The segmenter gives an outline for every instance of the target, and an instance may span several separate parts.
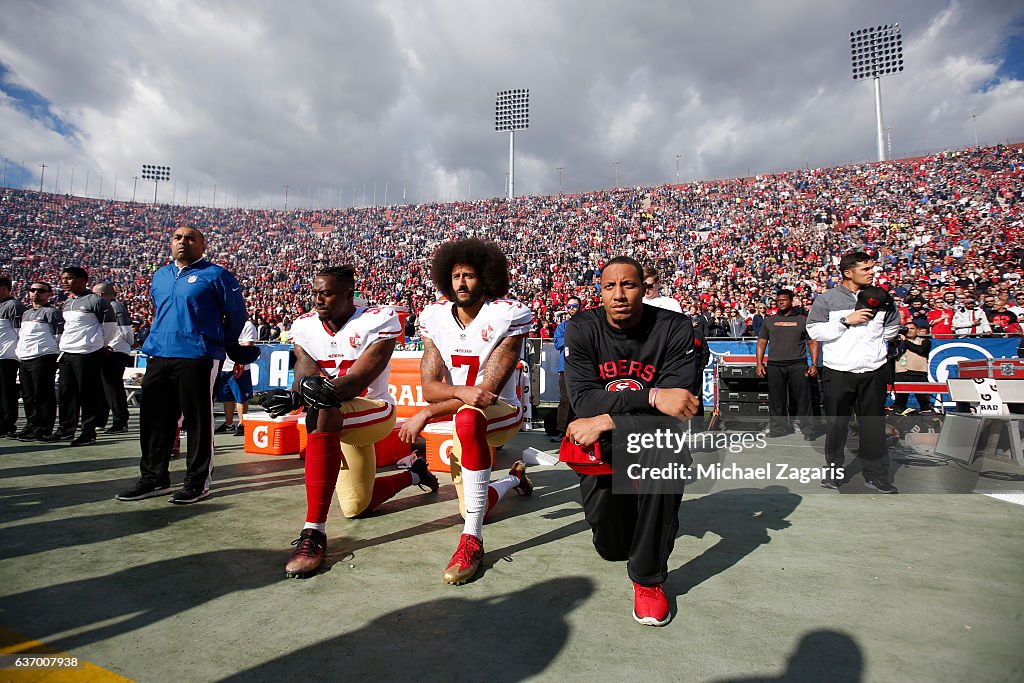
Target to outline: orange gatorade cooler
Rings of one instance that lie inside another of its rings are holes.
[[[308,436],[307,427],[305,419],[305,413],[298,415],[297,423],[299,438],[299,454],[300,458],[304,458]]]
[[[247,413],[243,418],[245,433],[244,451],[248,453],[274,455],[284,455],[295,454],[299,452],[299,433],[298,426],[299,416],[290,415],[279,418],[272,418],[267,413]]]
[[[426,443],[426,459],[429,470],[434,473],[451,471],[450,464],[452,450],[454,446],[453,430],[454,422],[450,419],[446,421],[428,424],[424,429],[421,435]],[[496,459],[496,449],[491,448],[492,460],[492,467]]]
[[[378,468],[392,465],[402,458],[410,454],[411,450],[410,445],[402,442],[399,438],[399,431],[407,420],[406,418],[398,418],[394,428],[388,436],[374,445],[376,460],[376,465]]]
[[[428,403],[423,400],[420,373],[420,363],[423,352],[395,352],[392,356],[388,381],[388,389],[396,401],[396,413],[399,418],[410,418]]]

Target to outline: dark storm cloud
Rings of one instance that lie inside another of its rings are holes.
[[[35,93],[76,132],[60,136],[23,113],[9,97],[0,100],[0,122],[9,133],[0,153],[12,159],[62,164],[129,178],[142,162],[170,164],[178,181],[225,193],[239,203],[280,202],[286,183],[296,201],[361,202],[364,186],[394,201],[407,184],[409,200],[501,195],[507,169],[507,137],[493,131],[494,92],[519,86],[531,88],[531,129],[517,135],[517,192],[557,193],[559,167],[563,167],[566,191],[610,187],[618,164],[622,185],[673,181],[678,154],[683,180],[872,159],[875,145],[873,93],[870,82],[850,79],[849,30],[899,20],[903,27],[907,71],[882,80],[885,115],[896,155],[971,144],[974,112],[982,143],[1022,138],[1024,83],[998,75],[1008,42],[1019,31],[1024,12],[1011,2],[725,2],[719,3],[527,2],[499,5],[465,2],[394,2],[285,5],[281,3],[21,3],[0,28],[0,60],[14,83]]]

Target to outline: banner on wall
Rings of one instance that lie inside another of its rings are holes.
[[[929,357],[929,381],[942,382],[958,376],[957,363],[962,360],[976,360],[988,358],[1016,358],[1019,338],[1002,338],[972,337],[974,338],[934,339]],[[728,355],[754,355],[756,351],[756,341],[721,341],[709,340],[709,346],[712,356],[704,373],[703,400],[705,406],[712,406],[714,399],[714,368],[718,358]],[[540,401],[544,403],[557,403],[559,399],[557,375],[554,370],[557,357],[552,343],[544,343],[541,354]]]
[[[958,376],[957,363],[962,360],[977,360],[989,358],[1016,358],[1019,338],[976,338],[934,339],[929,357],[929,381],[942,382]],[[289,366],[291,344],[259,344],[261,358],[250,366],[254,390],[261,391],[273,388],[289,388],[293,381],[293,373]],[[557,358],[552,342],[545,342],[540,345],[540,357],[531,359],[540,366],[533,383],[540,404],[557,404],[559,400],[558,378],[555,370]],[[709,345],[712,354],[709,365],[704,371],[703,399],[706,406],[713,405],[714,368],[718,358],[728,355],[755,355],[756,341],[711,341]],[[426,404],[416,393],[416,387],[404,385],[395,387],[398,402],[418,406]],[[419,352],[396,352],[395,357],[419,357]],[[136,367],[145,367],[146,356],[137,356]]]

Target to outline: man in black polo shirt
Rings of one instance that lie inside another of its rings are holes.
[[[768,379],[771,422],[768,435],[773,438],[793,433],[793,426],[786,419],[790,406],[795,406],[796,414],[788,416],[792,419],[800,419],[800,426],[805,440],[813,440],[816,436],[811,416],[809,380],[816,380],[819,343],[809,339],[806,329],[806,314],[793,308],[793,291],[781,289],[776,296],[777,313],[766,318],[761,328],[756,348],[757,375]],[[769,342],[772,348],[766,365],[764,358]],[[813,363],[808,367],[807,361],[808,349]]]

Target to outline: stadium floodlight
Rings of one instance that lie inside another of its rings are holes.
[[[157,193],[158,183],[162,181],[169,181],[171,176],[169,166],[165,166],[146,164],[142,164],[142,180],[152,180],[154,183],[154,205],[157,201]]]
[[[529,89],[511,89],[497,92],[495,111],[495,131],[500,132],[509,131],[509,166],[508,199],[512,199],[514,195],[514,136],[516,130],[523,130],[529,128]]]
[[[882,116],[880,76],[898,73],[903,71],[902,37],[899,22],[856,30],[850,33],[852,68],[852,76],[854,80],[872,78],[874,82],[877,134],[877,149],[879,162],[885,160],[884,128]]]

